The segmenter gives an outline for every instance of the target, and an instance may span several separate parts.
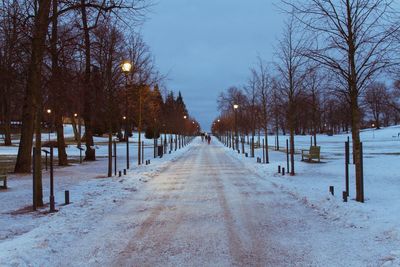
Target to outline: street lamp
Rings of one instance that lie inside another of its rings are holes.
[[[130,61],[126,60],[122,62],[121,67],[122,71],[125,75],[126,85],[126,90],[125,105],[125,109],[126,115],[128,112],[128,93],[129,75],[130,71],[131,73],[132,68],[132,64]],[[128,124],[127,117],[123,115],[123,119],[125,123],[125,129],[126,149],[126,168],[129,169],[129,141],[128,128]]]
[[[375,125],[376,124],[372,123],[373,136],[373,140],[375,137],[375,133],[374,135],[375,129]]]
[[[127,61],[123,61],[121,65],[122,72],[126,75],[127,75],[131,72],[132,66],[131,62]]]
[[[77,143],[78,141],[77,147],[80,148],[81,146],[81,120],[82,119],[78,118],[78,113],[74,113],[74,118],[77,119],[78,119],[78,136],[79,134],[78,138]]]
[[[48,134],[48,138],[49,144],[50,146],[50,142],[51,126],[51,119],[50,115],[51,117],[51,111],[52,113],[51,109],[47,109],[46,111],[49,117],[49,123]]]
[[[237,111],[239,107],[239,105],[238,104],[234,104],[233,106],[235,114],[235,145],[237,150],[238,148],[238,138],[237,123]]]

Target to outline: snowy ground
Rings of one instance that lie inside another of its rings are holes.
[[[103,156],[107,156],[108,150],[106,145],[108,141],[108,137],[104,136],[105,137],[94,137],[94,141],[96,150],[96,155],[101,157]],[[18,154],[18,149],[19,139],[15,139],[13,142],[13,146],[0,146],[0,155],[7,156],[14,156]],[[143,132],[141,135],[141,140],[144,141],[145,147],[145,153],[149,153],[147,157],[153,156],[153,139],[146,139]],[[129,138],[131,153],[134,158],[137,152],[138,133],[134,132],[132,137]],[[66,149],[67,155],[70,157],[79,157],[79,149],[74,145],[68,145]],[[74,138],[73,130],[71,125],[64,125],[64,134],[65,138]],[[122,142],[117,144],[117,155],[124,155],[126,150],[126,143]],[[46,142],[49,140],[56,140],[56,135],[54,132],[49,135],[48,133],[42,133],[42,142]],[[161,141],[161,137],[158,141],[159,145]],[[53,152],[57,155],[57,149]],[[84,132],[84,127],[82,127],[82,132]],[[162,137],[164,138],[164,134]],[[136,151],[136,153],[132,152]]]
[[[399,193],[399,183],[394,162],[399,159],[395,153],[398,140],[390,136],[400,128],[393,128],[374,132],[374,140],[368,141],[369,132],[365,132],[363,138],[366,144],[366,203],[362,204],[352,201],[344,204],[339,197],[333,197],[328,194],[328,186],[333,184],[338,192],[344,188],[341,149],[345,136],[319,137],[325,164],[309,164],[296,161],[298,174],[294,177],[276,175],[277,165],[285,165],[285,153],[271,151],[271,165],[256,164],[254,159],[246,158],[216,142],[209,146],[197,139],[185,149],[152,162],[152,165],[136,168],[123,177],[101,178],[105,170],[105,161],[100,161],[58,170],[57,201],[62,202],[62,189],[70,189],[73,205],[59,206],[60,212],[50,215],[42,213],[16,213],[22,202],[30,203],[30,185],[22,179],[12,178],[10,191],[0,191],[0,266],[225,266],[400,266]],[[307,137],[298,137],[299,148],[309,146]]]
[[[30,242],[34,243],[33,247],[42,247],[40,243],[35,243],[37,237],[45,237],[44,243],[51,240],[51,251],[55,250],[57,246],[73,246],[73,244],[67,245],[71,233],[75,233],[77,238],[94,226],[104,215],[112,212],[122,201],[135,192],[150,179],[156,175],[182,155],[189,148],[186,147],[171,154],[164,155],[163,159],[151,159],[151,164],[138,167],[134,163],[127,176],[106,178],[106,159],[101,159],[95,162],[85,163],[64,168],[57,168],[55,172],[56,208],[60,210],[57,214],[47,214],[48,208],[44,208],[38,212],[30,212],[32,194],[31,192],[32,184],[30,176],[18,176],[12,175],[8,181],[9,189],[0,191],[0,266],[59,266],[51,264],[53,261],[42,254],[37,261],[18,253],[14,254],[16,248],[27,249]],[[44,199],[47,203],[49,195],[49,184],[48,173],[44,172]],[[70,190],[72,204],[68,206],[62,206],[64,199],[64,190]],[[52,229],[65,233],[65,238],[59,238],[60,233],[50,233]],[[119,165],[125,167],[125,158],[122,158]],[[72,266],[64,262],[65,266]],[[3,245],[9,248],[4,249]]]
[[[247,167],[252,169],[261,176],[271,181],[284,192],[291,195],[328,220],[335,221],[342,227],[358,229],[364,229],[369,232],[368,238],[389,243],[387,255],[383,255],[380,263],[400,267],[400,175],[398,171],[398,165],[400,154],[400,125],[378,130],[367,129],[362,132],[361,137],[364,147],[364,177],[366,202],[362,204],[354,201],[355,193],[354,165],[350,165],[350,199],[348,203],[342,203],[342,193],[345,189],[344,143],[349,135],[344,134],[332,136],[318,135],[318,143],[321,147],[322,164],[313,164],[301,162],[301,155],[296,155],[296,177],[277,175],[278,164],[286,168],[286,154],[270,150],[270,164],[257,164],[255,159],[245,158],[231,150],[231,154],[243,161]],[[308,149],[310,145],[310,136],[295,136],[296,150]],[[286,147],[285,141],[287,137],[280,136],[280,145],[282,149]],[[328,192],[329,186],[334,186],[336,194],[333,198]],[[262,158],[262,150],[258,149],[255,156]],[[272,135],[269,140],[270,144],[275,141]],[[249,153],[249,146],[244,149]]]

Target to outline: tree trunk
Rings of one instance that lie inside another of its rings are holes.
[[[91,51],[90,47],[91,45],[90,40],[90,36],[88,24],[86,8],[85,4],[85,0],[81,0],[81,10],[82,20],[84,35],[85,59],[84,89],[84,110],[83,114],[85,125],[85,140],[86,146],[85,157],[85,161],[94,161],[96,158],[94,146],[92,127],[92,97],[91,74]]]
[[[357,98],[353,96],[351,101],[352,121],[352,132],[353,150],[353,154],[355,167],[356,185],[356,201],[364,202],[364,198],[362,178],[361,160],[360,149],[360,111],[358,105]]]
[[[289,109],[288,120],[290,136],[289,144],[290,148],[290,169],[290,175],[295,175],[294,156],[295,148],[294,141],[295,121],[295,114],[293,105],[295,105],[293,103],[289,103]]]
[[[41,122],[37,120],[42,118],[38,114],[42,112],[41,108],[41,69],[48,25],[48,19],[50,11],[51,1],[49,0],[41,0],[39,3],[39,7],[35,22],[32,43],[31,59],[29,65],[27,82],[23,108],[20,144],[18,151],[17,160],[15,167],[15,173],[27,173],[31,171],[31,155],[33,139],[34,125],[35,117],[36,119],[36,135],[41,133]],[[40,154],[37,158],[38,168],[38,173],[40,169],[40,175],[36,176],[37,182],[37,202],[39,206],[43,205],[41,189],[41,181]],[[41,144],[36,141],[36,145],[40,150]],[[40,140],[40,134],[37,138]]]
[[[68,164],[68,160],[65,147],[66,147],[65,144],[64,131],[62,117],[60,111],[56,110],[55,115],[55,123],[57,135],[57,139],[58,159],[58,165],[61,166],[67,166]]]
[[[75,118],[73,115],[71,118],[72,129],[73,127],[74,139],[77,143],[78,141],[81,137],[79,136],[79,132],[77,126],[77,122],[76,124]]]
[[[2,97],[2,107],[3,119],[2,124],[3,122],[4,136],[4,145],[6,146],[10,146],[12,145],[11,132],[11,122],[10,101],[8,93],[9,95],[10,90],[7,88]],[[10,86],[7,83],[6,87]]]
[[[60,71],[58,61],[57,43],[58,41],[58,0],[53,0],[52,28],[51,45],[52,74],[52,88],[51,101],[53,101],[54,113],[54,120],[56,129],[57,137],[58,161],[58,166],[67,166],[68,164],[67,156],[65,148],[65,144],[63,124],[62,117],[62,106],[61,108],[62,91],[60,87]]]

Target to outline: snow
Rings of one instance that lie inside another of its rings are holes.
[[[242,160],[246,163],[247,168],[251,168],[261,176],[271,181],[284,192],[293,196],[304,204],[329,220],[337,222],[342,227],[360,229],[366,229],[370,234],[370,238],[377,240],[380,246],[388,245],[387,263],[384,257],[380,260],[384,263],[400,266],[400,258],[396,252],[400,246],[400,177],[398,173],[398,168],[400,141],[399,137],[400,126],[394,126],[378,130],[368,129],[361,132],[361,140],[364,145],[364,172],[365,204],[355,202],[355,188],[354,165],[350,165],[350,200],[345,204],[342,200],[342,193],[345,189],[344,143],[351,134],[344,134],[332,136],[318,135],[316,140],[321,148],[322,164],[312,164],[301,161],[301,154],[296,154],[295,159],[296,176],[283,176],[277,173],[279,165],[286,168],[286,153],[269,150],[270,164],[257,164],[253,158],[246,158],[231,150],[233,156]],[[309,149],[310,143],[310,136],[295,136],[295,148],[297,152],[303,149]],[[286,136],[280,136],[280,148],[286,148]],[[329,195],[329,186],[335,186],[335,196]],[[255,157],[262,157],[262,149],[256,149]],[[269,136],[269,143],[271,147],[274,143],[274,136]],[[248,153],[250,148],[247,144],[245,149]]]
[[[400,266],[400,179],[397,170],[400,125],[379,130],[366,130],[361,133],[364,144],[365,204],[354,201],[354,170],[351,170],[350,199],[346,204],[341,200],[341,193],[344,189],[344,144],[348,135],[318,136],[323,163],[312,164],[299,161],[302,156],[296,155],[296,176],[283,176],[277,173],[278,165],[286,166],[286,153],[270,150],[270,164],[259,164],[252,158],[247,158],[213,140],[211,145],[207,145],[198,138],[185,148],[159,159],[152,159],[151,165],[137,167],[134,160],[127,176],[106,178],[106,158],[101,158],[95,162],[55,169],[57,213],[46,214],[47,207],[37,212],[24,212],[23,208],[31,204],[31,177],[11,175],[9,182],[10,190],[0,191],[0,266],[223,266]],[[296,136],[296,150],[309,148],[310,136]],[[125,166],[124,143],[119,145],[119,170]],[[72,205],[63,206],[63,190],[70,190]],[[44,200],[48,200],[48,173],[44,172]],[[335,186],[335,196],[329,195],[328,186]],[[261,150],[257,148],[256,156],[262,157]],[[282,148],[286,137],[280,136]],[[147,159],[153,158],[151,148]],[[132,156],[136,153],[132,145]],[[100,151],[105,148],[99,143]],[[273,143],[273,136],[268,140]]]

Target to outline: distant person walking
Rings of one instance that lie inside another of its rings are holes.
[[[208,144],[212,143],[211,142],[211,137],[212,136],[208,135]]]

